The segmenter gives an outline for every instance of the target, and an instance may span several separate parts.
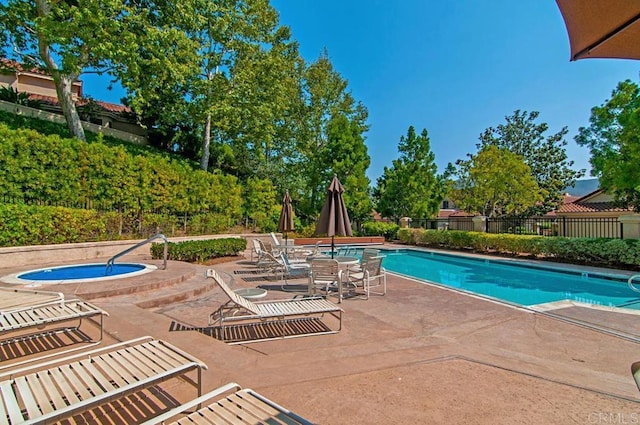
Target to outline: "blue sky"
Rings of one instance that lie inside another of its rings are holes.
[[[592,59],[570,62],[569,42],[562,17],[554,0],[453,0],[441,1],[407,0],[392,1],[386,0],[271,0],[272,5],[280,12],[281,23],[291,27],[293,38],[299,41],[302,56],[308,61],[314,61],[325,47],[336,70],[347,80],[353,96],[368,108],[370,130],[365,136],[371,159],[368,175],[373,183],[397,155],[398,140],[412,124],[418,132],[427,128],[440,172],[449,163],[476,151],[477,138],[486,128],[500,124],[517,109],[540,112],[539,122],[549,123],[549,135],[565,126],[569,128],[567,152],[577,168],[589,169],[589,151],[576,145],[573,139],[580,126],[587,126],[591,108],[606,101],[618,82],[627,79],[639,81],[640,62],[626,60]],[[117,102],[123,94],[117,90],[108,93],[97,89],[89,76],[84,76],[86,92],[99,99]]]

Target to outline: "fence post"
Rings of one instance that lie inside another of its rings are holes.
[[[631,214],[627,215],[624,215],[617,217],[621,224],[621,236],[627,239],[640,239],[640,214]]]
[[[487,232],[488,220],[486,216],[475,216],[472,218],[473,226],[473,230],[479,232]]]

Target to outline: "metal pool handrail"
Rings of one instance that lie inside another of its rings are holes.
[[[633,282],[635,279],[639,279],[640,278],[640,274],[636,275],[634,275],[629,278],[628,280],[628,284],[629,288],[633,290],[633,291],[640,292],[640,287],[635,286]]]
[[[164,242],[164,250],[163,254],[164,264],[163,270],[167,270],[168,246],[168,239],[164,235],[159,233],[150,237],[143,241],[138,243],[131,247],[126,249],[110,258],[106,264],[106,268],[108,272],[113,266],[116,259],[132,251],[137,248],[142,246],[156,239],[162,239]]]

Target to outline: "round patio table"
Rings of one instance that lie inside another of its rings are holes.
[[[260,288],[242,288],[234,290],[234,293],[247,299],[259,299],[265,297],[267,294],[267,290]]]
[[[336,260],[340,266],[345,266],[354,265],[359,263],[359,259],[357,257],[347,256],[334,256],[333,260]],[[330,255],[325,255],[321,256],[315,256],[307,257],[307,261],[310,262],[315,259],[331,259]]]

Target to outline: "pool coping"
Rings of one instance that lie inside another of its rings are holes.
[[[91,263],[71,264],[59,266],[42,267],[37,269],[22,271],[4,276],[0,278],[0,282],[18,285],[22,285],[26,288],[32,288],[51,285],[79,283],[90,283],[121,279],[126,278],[143,275],[151,272],[157,270],[157,266],[144,263],[136,263],[126,262],[121,264],[132,264],[144,266],[144,268],[140,270],[131,273],[109,276],[80,279],[66,279],[44,280],[22,279],[19,275],[32,272],[65,268],[76,266],[93,266],[98,265],[107,267],[104,263]]]

